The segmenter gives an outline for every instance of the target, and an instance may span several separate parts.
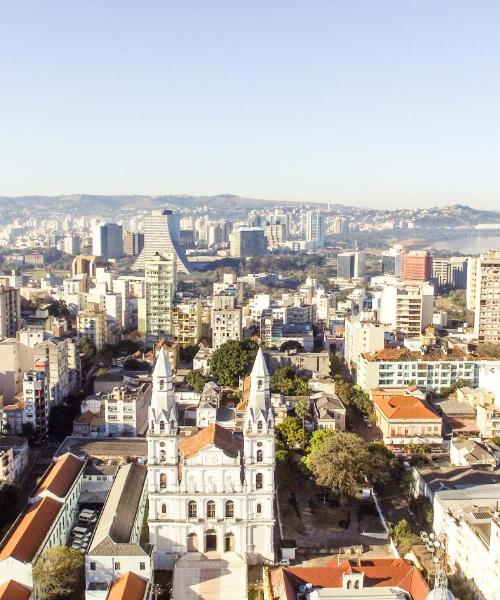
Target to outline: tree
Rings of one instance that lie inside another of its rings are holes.
[[[396,525],[390,526],[390,534],[393,536],[400,551],[403,556],[410,551],[413,545],[417,544],[420,540],[419,536],[415,534],[410,525],[406,519],[401,519]]]
[[[191,370],[186,377],[186,382],[195,392],[199,393],[203,390],[205,383],[205,379],[202,374],[201,370]]]
[[[19,490],[16,486],[6,483],[4,483],[0,488],[0,529],[3,529],[7,525],[11,523],[19,513],[19,506],[21,498]]]
[[[290,367],[284,366],[276,369],[271,377],[271,389],[273,392],[280,393],[286,396],[305,396],[309,394],[309,388],[307,380],[295,374],[294,370]]]
[[[304,461],[315,477],[318,484],[339,494],[341,502],[347,497],[351,497],[355,495],[360,486],[365,485],[370,471],[370,456],[366,442],[354,433],[337,431],[332,431],[330,435],[325,435],[320,441],[316,440],[314,448],[309,454]]]
[[[35,565],[33,569],[34,584],[37,590],[41,592],[40,596],[45,600],[62,600],[82,598],[84,586],[84,558],[80,551],[70,548],[62,546],[54,546],[45,551]]]
[[[222,345],[213,353],[210,365],[211,371],[216,379],[221,385],[233,387],[238,385],[239,378],[248,375],[255,360],[258,348],[257,343],[252,340],[247,339],[243,340],[231,340]]]
[[[68,322],[70,322],[71,318],[70,312],[67,306],[66,302],[59,300],[54,300],[47,308],[49,315],[59,318],[64,318]]]
[[[127,370],[150,371],[152,365],[147,361],[139,360],[132,357],[128,357],[124,362],[124,368]]]
[[[286,417],[280,424],[275,427],[277,437],[284,445],[288,450],[303,449],[306,447],[310,435],[305,431],[299,418],[295,417]]]
[[[280,347],[280,352],[290,351],[291,350],[295,350],[299,352],[303,352],[304,348],[302,344],[295,340],[286,340]]]
[[[342,362],[340,358],[335,354],[331,354],[330,357],[330,374],[333,378],[334,377],[340,374],[342,369]]]
[[[310,406],[309,399],[303,398],[299,399],[295,406],[295,413],[297,417],[301,420],[304,425],[306,419],[309,414]]]
[[[86,336],[82,336],[80,339],[80,351],[86,359],[91,359],[95,356],[96,352],[95,344]]]

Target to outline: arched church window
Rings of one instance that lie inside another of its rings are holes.
[[[228,518],[233,518],[234,516],[234,502],[230,500],[225,503],[225,517]]]
[[[160,487],[161,489],[165,489],[167,484],[167,477],[165,473],[161,473],[160,476]]]
[[[259,449],[260,450],[257,450],[256,458],[257,462],[262,462],[263,460],[263,451]]]
[[[215,518],[216,514],[216,509],[215,502],[211,500],[207,502],[207,518]]]
[[[257,473],[256,476],[256,489],[262,489],[263,485],[263,477],[262,473]]]
[[[165,383],[163,379],[161,379],[159,383],[160,385],[159,384],[159,389],[162,390],[164,389],[164,385]]]
[[[262,421],[259,421],[257,424],[257,429],[259,432],[262,431],[263,427],[263,425]]]
[[[160,423],[160,433],[164,433],[165,429],[165,423],[166,422],[162,421]]]
[[[197,505],[195,501],[191,500],[188,504],[188,516],[189,518],[193,518],[197,517]]]
[[[261,514],[262,512],[262,506],[259,502],[256,506],[256,512],[257,514]]]
[[[164,502],[161,506],[161,512],[164,516],[166,514],[167,510],[166,504]]]
[[[359,589],[359,582],[360,584],[359,580],[358,580],[354,582],[354,587],[355,589]]]
[[[258,381],[258,387],[259,391],[261,388],[262,390],[263,382],[260,378]]]
[[[163,462],[166,460],[166,452],[165,450],[161,450],[159,454],[160,461]]]

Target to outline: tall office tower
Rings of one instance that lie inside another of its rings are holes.
[[[330,221],[331,225],[330,231],[334,234],[339,234],[344,233],[348,230],[347,221],[343,218],[339,216],[335,216],[337,217],[333,217]]]
[[[402,264],[402,279],[421,281],[429,281],[432,273],[432,257],[428,251],[411,251],[404,254]]]
[[[96,256],[100,256],[106,259],[118,259],[123,257],[123,231],[122,226],[112,223],[102,223],[94,227],[93,234],[93,254]]]
[[[467,269],[467,259],[462,257],[440,258],[436,258],[434,257],[432,261],[432,279],[440,286],[451,286],[455,288],[462,288],[466,287]]]
[[[230,239],[230,252],[231,256],[242,259],[257,256],[261,256],[267,254],[267,242],[262,228],[256,227],[240,227],[232,232]]]
[[[382,259],[381,263],[382,269],[382,274],[387,275],[392,275],[397,277],[401,277],[402,265],[402,259],[403,249],[401,245],[393,245],[389,250],[382,253]]]
[[[16,336],[16,332],[21,328],[21,314],[20,293],[19,289],[12,288],[4,285],[0,285],[0,339],[11,338]]]
[[[277,223],[275,224],[266,224],[264,230],[267,243],[268,247],[272,248],[278,246],[283,243],[286,239],[286,227],[284,223]]]
[[[81,245],[81,239],[79,235],[75,234],[68,234],[64,240],[64,252],[71,255],[77,255],[80,253]]]
[[[142,250],[144,246],[144,235],[143,233],[127,231],[124,236],[124,251],[125,255],[130,256],[139,255]]]
[[[351,252],[342,252],[337,255],[337,278],[344,279],[355,279],[363,277],[364,273],[364,266],[365,262],[364,257],[364,253],[360,251],[353,251]]]
[[[474,322],[474,331],[478,338],[479,343],[500,343],[500,250],[494,250],[481,255],[477,261]]]
[[[417,282],[411,283],[399,282],[397,283],[384,285],[380,297],[379,321],[390,326],[399,333],[411,337],[418,337],[423,330],[432,323],[434,296],[434,286],[423,282]]]
[[[177,275],[177,257],[175,252],[161,254],[157,252],[145,261],[145,297],[138,300],[139,322],[139,329],[144,332],[147,344],[152,345],[159,339],[172,334],[172,307],[176,289]]]
[[[324,245],[324,218],[321,212],[318,210],[313,211],[309,210],[301,214],[301,232],[302,240],[315,243],[319,245]]]
[[[477,269],[479,258],[475,257],[468,257],[467,260],[466,287],[466,315],[467,323],[472,326],[474,323],[474,315],[476,299],[476,291]]]
[[[140,270],[145,269],[145,265],[147,260],[155,256],[157,253],[167,255],[173,252],[176,256],[176,268],[179,273],[184,273],[188,274],[190,271],[190,266],[183,249],[180,245],[180,221],[179,214],[175,214],[170,210],[154,210],[151,215],[146,216],[144,222],[144,247],[135,264],[135,269]]]

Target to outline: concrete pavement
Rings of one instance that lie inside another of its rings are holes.
[[[221,554],[209,552],[205,554],[195,553],[188,553],[179,558],[175,566],[173,578],[173,600],[245,600],[247,596],[247,565],[236,553],[227,553]]]

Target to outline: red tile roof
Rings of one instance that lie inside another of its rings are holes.
[[[132,572],[128,572],[114,581],[110,589],[106,600],[142,600],[144,599],[147,587],[147,581]]]
[[[213,445],[222,450],[230,456],[237,456],[238,452],[243,449],[242,438],[234,434],[230,431],[216,424],[213,424],[203,429],[194,435],[180,440],[179,446],[181,456],[188,457],[194,455],[204,448]]]
[[[413,396],[383,396],[375,395],[373,399],[374,404],[380,409],[387,419],[426,420],[432,419],[441,422],[441,418],[429,408],[425,402]]]
[[[246,376],[243,381],[242,392],[242,398],[240,402],[235,409],[238,411],[245,411],[247,407],[250,393],[251,381],[250,376]]]
[[[62,506],[60,502],[48,497],[45,497],[30,506],[12,533],[6,544],[0,552],[0,560],[10,557],[26,563],[31,562],[54,522]]]
[[[416,567],[401,559],[375,559],[363,561],[359,564],[346,560],[339,565],[335,562],[329,563],[324,567],[289,567],[276,570],[271,573],[271,581],[274,600],[295,600],[299,584],[309,583],[318,588],[342,588],[342,575],[349,573],[364,573],[364,587],[399,587],[408,592],[413,600],[425,600],[429,591],[427,583]]]
[[[31,590],[28,588],[13,580],[9,580],[0,586],[0,600],[28,600],[31,594]]]
[[[36,493],[39,494],[45,490],[63,499],[71,488],[77,476],[83,468],[84,462],[80,459],[69,453],[67,453],[59,457],[40,484]]]

